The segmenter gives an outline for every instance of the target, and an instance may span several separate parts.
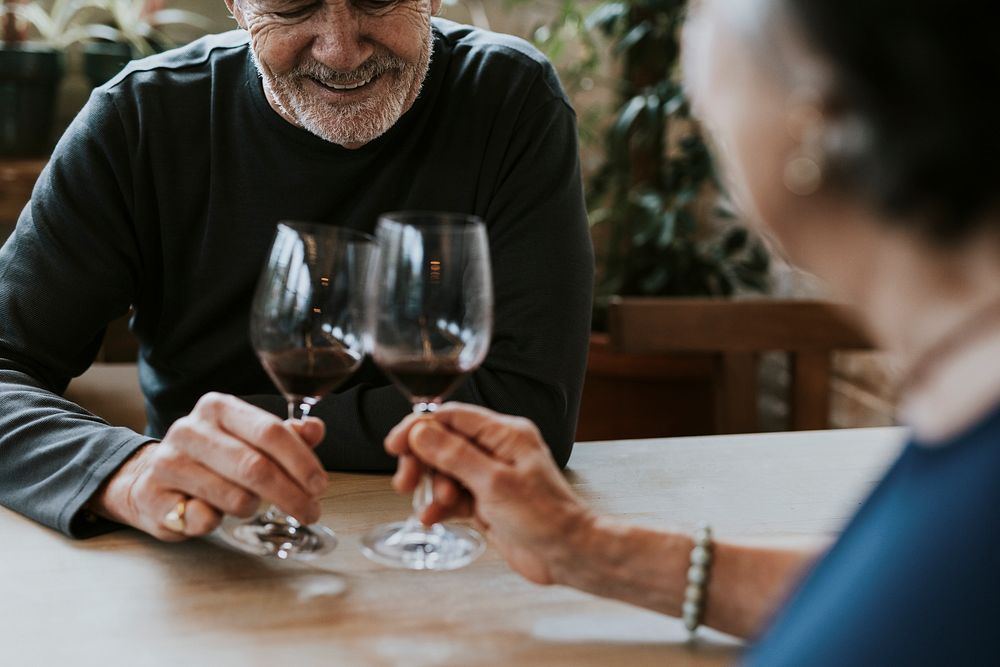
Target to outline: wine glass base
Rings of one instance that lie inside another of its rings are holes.
[[[378,563],[390,567],[415,570],[452,570],[466,566],[480,556],[485,549],[485,540],[478,532],[465,526],[438,524],[427,527],[413,520],[377,526],[362,538],[362,550],[365,556]]]
[[[338,541],[334,532],[327,527],[317,524],[307,526],[295,523],[273,520],[265,513],[256,516],[246,521],[225,521],[218,532],[224,542],[242,552],[282,560],[310,560],[320,557],[336,548]]]

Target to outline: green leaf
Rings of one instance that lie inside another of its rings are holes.
[[[666,285],[670,277],[670,273],[667,267],[661,264],[653,269],[651,273],[640,280],[639,285],[643,294],[655,294],[661,292]]]
[[[677,214],[674,210],[666,210],[661,217],[660,233],[656,240],[656,244],[660,249],[669,247],[673,242],[675,237]]]
[[[652,25],[648,22],[644,21],[630,29],[615,45],[613,49],[614,53],[619,54],[623,53],[633,48],[645,39],[652,32]]]
[[[624,141],[636,123],[636,120],[646,107],[646,97],[641,95],[632,98],[625,106],[622,110],[613,126],[611,131],[613,137],[620,141]]]
[[[585,26],[588,31],[598,29],[608,36],[612,36],[616,33],[618,24],[622,22],[627,18],[629,9],[627,3],[623,2],[606,2],[599,5],[585,20]]]

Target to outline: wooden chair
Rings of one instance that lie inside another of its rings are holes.
[[[873,350],[870,340],[855,324],[849,310],[844,306],[818,301],[643,298],[617,298],[611,303],[609,317],[611,344],[616,350],[633,353],[711,353],[715,360],[714,422],[717,433],[757,432],[757,392],[759,355],[766,351],[785,351],[789,357],[789,426],[794,430],[813,430],[829,428],[831,367],[833,350]]]
[[[65,396],[87,410],[114,425],[128,427],[141,433],[146,427],[145,402],[139,383],[137,363],[138,345],[128,328],[128,317],[123,317],[109,324],[103,343],[94,364],[82,375],[72,381],[66,391]]]

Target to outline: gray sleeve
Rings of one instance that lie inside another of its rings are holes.
[[[589,340],[593,275],[593,255],[582,191],[575,114],[562,99],[553,99],[520,120],[500,164],[495,191],[485,216],[489,229],[495,290],[495,329],[491,350],[481,369],[455,393],[452,399],[483,405],[500,412],[527,417],[537,424],[561,467],[568,461],[574,440]],[[317,451],[327,468],[342,470],[381,471],[394,469],[396,463],[381,449],[384,436],[410,409],[395,387],[361,386],[324,399],[312,412],[326,422],[329,436]],[[257,397],[252,401],[278,414],[284,414],[281,398]]]
[[[149,438],[126,429],[115,428],[61,397],[70,379],[82,373],[93,360],[108,322],[127,312],[140,277],[130,214],[127,146],[113,103],[97,92],[63,137],[41,176],[11,238],[0,251],[0,504],[67,534],[81,537],[108,528],[104,523],[83,520],[82,508],[101,483]]]

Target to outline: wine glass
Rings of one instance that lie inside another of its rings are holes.
[[[366,290],[377,249],[373,237],[350,230],[308,223],[286,222],[279,224],[266,266],[256,289],[250,319],[250,339],[262,365],[288,403],[288,420],[304,419],[319,400],[342,384],[359,367],[369,343]],[[308,526],[272,505],[245,522],[225,523],[222,534],[225,541],[243,551],[283,559],[309,560],[335,549],[338,540],[332,530],[319,524]]]
[[[387,214],[380,218],[376,233],[380,250],[372,298],[372,335],[374,360],[410,401],[416,414],[434,412],[445,398],[456,389],[466,375],[478,367],[488,351],[492,329],[493,295],[486,227],[477,217],[454,214],[412,212]],[[460,568],[476,559],[486,547],[481,534],[466,526],[439,524],[425,527],[418,518],[434,498],[430,477],[425,473],[413,496],[413,514],[405,521],[378,526],[362,537],[362,551],[371,559],[384,565],[419,570],[444,570]]]

